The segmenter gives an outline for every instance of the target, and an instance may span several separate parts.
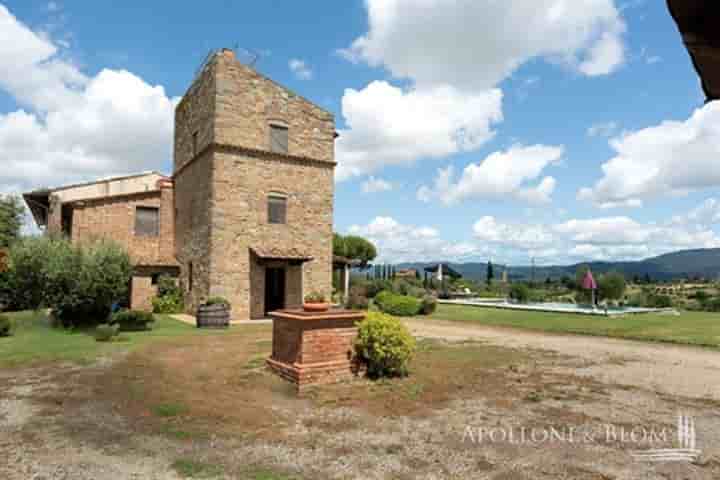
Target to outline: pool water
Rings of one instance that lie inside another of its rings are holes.
[[[549,302],[520,304],[498,299],[469,298],[460,300],[443,300],[439,303],[467,305],[481,307],[515,310],[523,310],[581,314],[592,315],[611,315],[634,314],[659,312],[664,310],[660,309],[633,307],[611,307],[607,308],[601,307],[594,308],[589,305],[581,305],[569,303]]]

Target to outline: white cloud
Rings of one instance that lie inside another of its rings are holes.
[[[112,174],[163,168],[171,157],[174,107],[177,100],[168,98],[162,86],[152,86],[130,72],[104,69],[92,78],[84,74],[73,64],[64,58],[52,40],[35,33],[19,21],[0,4],[0,86],[25,108],[0,115],[0,162],[3,166],[0,176],[0,189],[24,189],[47,185],[54,185]]]
[[[648,258],[661,252],[654,252],[645,245],[624,245],[602,246],[587,244],[577,244],[567,254],[576,261],[609,261],[638,260]]]
[[[539,250],[552,244],[554,240],[552,233],[545,227],[541,225],[528,225],[516,223],[511,224],[498,222],[493,216],[484,216],[473,225],[473,233],[474,237],[481,241],[519,249],[528,250],[538,249]]]
[[[599,40],[591,47],[585,60],[581,62],[578,67],[581,72],[588,76],[597,76],[611,74],[624,60],[624,46],[622,42],[621,34],[625,29],[617,24],[614,29],[603,32]],[[619,31],[614,30],[619,28]]]
[[[553,227],[556,232],[565,235],[569,241],[579,244],[610,247],[617,251],[620,247],[633,245],[667,251],[683,248],[712,248],[720,246],[720,239],[714,231],[704,226],[696,224],[679,225],[675,222],[670,221],[662,224],[642,223],[627,217],[606,217],[583,220],[573,219]]]
[[[625,26],[614,0],[503,0],[367,0],[369,31],[354,41],[351,47],[341,52],[347,59],[365,62],[372,66],[384,66],[397,78],[410,78],[419,86],[453,85],[463,90],[481,90],[493,87],[510,75],[522,64],[534,58],[543,58],[556,63],[560,61],[589,76],[604,75],[616,70],[624,61],[623,35]]]
[[[549,203],[557,181],[552,177],[546,176],[536,183],[545,168],[559,161],[563,154],[563,147],[542,145],[526,146],[516,145],[505,151],[493,153],[479,163],[472,163],[465,167],[458,180],[454,182],[454,169],[450,167],[439,170],[433,187],[422,186],[417,193],[418,199],[428,202],[437,198],[448,206],[464,200],[476,198],[491,198],[495,199],[511,197],[534,204]]]
[[[338,165],[335,178],[339,181],[376,171],[387,165],[409,165],[421,158],[439,158],[459,152],[475,150],[494,136],[493,124],[502,120],[502,93],[498,88],[478,93],[466,94],[448,86],[422,90],[404,90],[383,81],[375,81],[362,90],[347,89],[342,100],[342,109],[347,128],[339,131],[340,135],[336,143]]]
[[[468,234],[470,241],[451,242],[443,239],[439,229],[428,226],[405,225],[390,217],[377,217],[367,225],[350,227],[350,232],[370,238],[378,247],[383,261],[434,261],[441,260],[462,261],[495,260],[512,264],[527,264],[530,258],[536,258],[542,263],[564,264],[594,260],[618,261],[623,260],[635,261],[678,250],[702,248],[720,248],[720,237],[714,229],[720,216],[720,200],[712,198],[685,214],[660,222],[644,222],[625,216],[576,219],[555,223],[505,221],[492,216],[483,216],[476,221]]]
[[[303,80],[309,80],[313,78],[313,72],[311,68],[307,65],[305,61],[298,59],[291,59],[288,64],[290,69],[298,79]]]
[[[607,244],[634,243],[633,244],[646,242],[655,229],[650,230],[647,226],[641,224],[627,217],[609,217],[605,218],[598,218],[587,220],[580,220],[574,219],[555,226],[554,229],[558,232],[568,235],[574,241],[580,243]]]
[[[720,102],[711,102],[694,112],[690,118],[684,121],[666,121],[658,125],[629,133],[614,139],[610,143],[617,155],[602,165],[603,177],[591,188],[582,188],[578,193],[579,199],[593,202],[597,206],[608,208],[620,206],[640,206],[645,199],[666,195],[683,195],[689,192],[720,186],[720,169],[716,167],[720,155]]]
[[[350,233],[365,236],[379,248],[379,261],[402,262],[443,260],[460,261],[475,258],[479,255],[486,255],[487,250],[470,242],[452,242],[442,239],[438,230],[428,226],[405,225],[390,217],[377,217],[366,225],[354,225],[349,228]]]
[[[363,193],[377,193],[389,191],[393,190],[394,187],[393,184],[383,179],[370,176],[362,185],[362,189]]]
[[[682,225],[683,224],[693,224],[709,228],[716,225],[720,224],[720,200],[716,198],[709,198],[700,205],[683,216],[683,215],[673,217],[673,223]]]
[[[603,122],[594,124],[590,126],[587,130],[587,135],[591,137],[609,137],[613,135],[617,131],[618,127],[617,123],[613,121]]]

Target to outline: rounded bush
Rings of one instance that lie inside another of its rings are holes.
[[[209,306],[218,305],[222,305],[228,308],[230,307],[230,302],[226,299],[224,297],[214,296],[216,297],[211,297],[207,299],[204,305]]]
[[[155,320],[153,314],[149,312],[130,310],[121,310],[113,315],[111,319],[110,324],[118,327],[120,331],[126,332],[129,331],[142,331],[151,329],[151,325]]]
[[[103,324],[96,327],[95,333],[95,337],[96,341],[101,342],[110,342],[114,337],[118,335],[119,331],[119,325],[113,325]]]
[[[531,293],[529,288],[526,284],[522,283],[515,283],[511,285],[510,294],[510,298],[517,301],[521,303],[525,303],[529,301]]]
[[[354,293],[351,291],[348,299],[346,307],[349,309],[358,310],[367,310],[369,306],[369,299],[365,296]]]
[[[367,375],[372,378],[400,376],[408,375],[408,365],[416,350],[416,343],[409,331],[397,318],[378,312],[370,312],[364,321],[359,324],[359,331],[355,346],[356,354],[359,360],[367,366]]]
[[[433,295],[427,295],[422,298],[420,313],[424,315],[431,315],[436,312],[437,306],[437,300]]]
[[[382,291],[375,298],[375,303],[382,312],[392,315],[399,316],[413,316],[419,313],[421,306],[421,301],[418,299],[413,297],[398,295],[392,293],[388,291]]]
[[[13,328],[14,326],[12,320],[8,317],[4,315],[0,315],[0,337],[5,337],[13,335]]]
[[[160,296],[153,298],[152,302],[153,308],[153,313],[160,314],[178,314],[183,312],[184,308],[184,303],[181,297],[173,295],[166,295],[164,296]]]

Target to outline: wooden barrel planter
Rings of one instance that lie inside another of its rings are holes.
[[[218,305],[203,305],[197,308],[196,322],[197,328],[227,328],[230,324],[230,310],[229,306],[217,304]]]

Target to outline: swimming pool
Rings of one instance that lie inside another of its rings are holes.
[[[590,306],[567,303],[547,302],[522,304],[512,303],[503,299],[467,298],[466,299],[444,300],[440,300],[439,303],[446,304],[464,305],[480,307],[502,309],[564,313],[575,314],[608,316],[630,314],[657,313],[657,312],[674,311],[671,309],[663,309],[632,307],[614,307],[605,309],[604,307],[593,308]]]

